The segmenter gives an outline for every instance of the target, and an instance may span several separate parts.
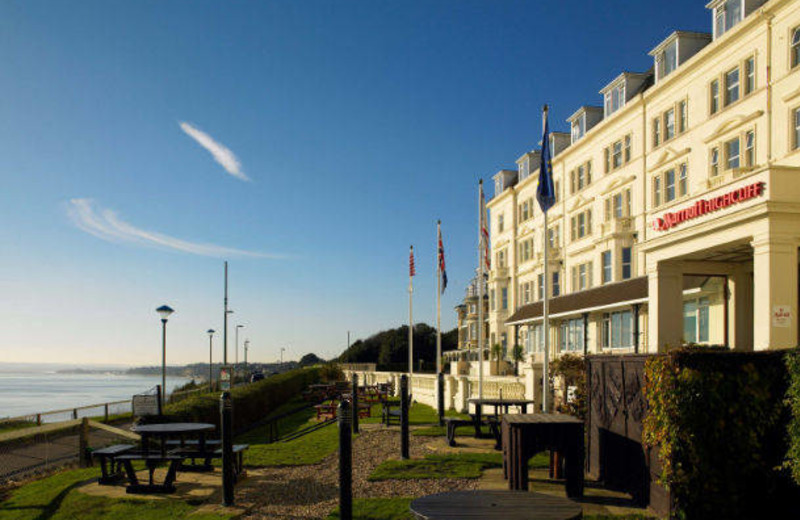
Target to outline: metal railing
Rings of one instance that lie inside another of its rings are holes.
[[[0,419],[0,430],[5,425],[21,425],[40,426],[46,423],[54,423],[77,420],[84,417],[95,418],[102,418],[105,422],[111,417],[118,415],[126,414],[131,412],[131,399],[127,399],[77,407],[54,410],[30,414]]]

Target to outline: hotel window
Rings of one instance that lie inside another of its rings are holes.
[[[794,149],[800,149],[800,108],[798,108],[793,110],[794,128],[794,140],[793,145]]]
[[[631,261],[632,257],[632,251],[631,247],[623,247],[621,250],[621,271],[622,279],[625,280],[630,279],[632,275],[632,265]]]
[[[528,353],[534,352],[543,352],[544,348],[544,337],[542,333],[542,324],[536,324],[529,328],[527,339],[527,349]]]
[[[631,158],[631,137],[632,136],[628,135],[624,137],[624,157],[625,163],[629,162]]]
[[[661,118],[659,117],[653,120],[653,147],[659,147],[661,140],[661,129],[660,131]]]
[[[552,275],[552,286],[551,288],[552,296],[555,297],[560,295],[560,277],[559,272],[553,272]]]
[[[602,262],[602,283],[605,284],[610,282],[613,280],[612,261],[612,252],[609,250],[605,250],[607,251],[602,252],[601,258]]]
[[[469,339],[472,340],[476,340],[478,335],[477,332],[477,323],[471,323],[469,326]]]
[[[553,248],[558,247],[559,243],[559,225],[554,225],[548,229],[548,233],[549,247]]]
[[[709,340],[709,299],[705,297],[697,299],[688,300],[683,303],[683,341],[689,343],[707,343]]]
[[[675,136],[675,113],[674,109],[670,109],[664,113],[664,141],[667,141],[671,139]]]
[[[719,109],[719,80],[713,80],[710,85],[710,113],[715,114]]]
[[[529,261],[533,259],[533,251],[534,243],[533,238],[529,238],[519,242],[518,247],[519,263],[523,263]]]
[[[715,38],[719,38],[723,34],[729,30],[739,22],[742,18],[742,0],[729,0],[715,9]]]
[[[506,253],[505,249],[498,251],[496,255],[496,259],[497,267],[500,268],[505,268],[506,266]]]
[[[588,289],[592,286],[592,262],[587,262],[572,267],[572,291],[580,291]]]
[[[622,154],[622,142],[618,141],[613,144],[612,163],[613,168],[616,169],[622,166],[623,155]]]
[[[585,114],[581,114],[578,118],[572,121],[571,132],[571,142],[573,143],[580,139],[585,133]]]
[[[688,192],[687,185],[687,165],[684,163],[679,166],[678,192],[678,196],[681,197],[685,196]]]
[[[669,74],[677,68],[677,41],[673,41],[656,57],[657,67],[657,76],[659,80]]]
[[[490,301],[490,307],[491,311],[495,311],[495,291],[496,290],[492,289],[489,291]]]
[[[668,203],[674,200],[679,196],[685,195],[685,170],[686,164],[681,164],[678,168],[677,190],[676,187],[676,168],[671,168],[654,178],[654,202],[656,207],[662,203]],[[683,186],[680,185],[683,180]],[[679,177],[683,174],[683,178]],[[663,185],[663,193],[661,188]]]
[[[533,301],[532,298],[532,292],[531,283],[525,283],[524,286],[524,293],[523,291],[524,299],[524,303],[529,303]]]
[[[609,173],[611,169],[610,166],[610,149],[605,147],[604,152],[604,171],[605,173]]]
[[[755,135],[754,131],[748,131],[745,135],[745,150],[744,154],[745,162],[745,166],[750,167],[754,166],[755,162]]]
[[[756,86],[755,69],[755,61],[753,56],[744,61],[744,77],[745,81],[744,86],[744,94],[746,95],[751,93],[755,90]]]
[[[581,190],[591,183],[591,161],[588,161],[570,172],[571,190],[571,194]]]
[[[739,97],[739,69],[735,68],[725,74],[725,88],[726,86],[725,103],[726,106],[738,101]]]
[[[687,108],[687,103],[684,99],[678,103],[678,133],[683,133],[687,128],[688,117]]]
[[[800,27],[794,29],[791,40],[791,67],[793,68],[800,65]]]
[[[734,169],[740,167],[740,145],[738,137],[725,143],[725,151],[726,169]]]
[[[519,207],[519,222],[523,222],[529,219],[530,215],[529,214],[529,204],[527,200],[520,204]]]
[[[495,179],[495,195],[496,195],[500,194],[503,190],[503,183],[502,178],[499,177]]]
[[[711,177],[719,175],[719,150],[716,146],[711,151],[710,159],[711,173]]]
[[[574,241],[582,238],[591,234],[591,210],[587,210],[571,217],[571,240]]]
[[[498,233],[499,233],[503,232],[504,228],[504,213],[503,215],[502,213],[498,215],[497,226],[498,224]]]
[[[670,169],[665,172],[665,202],[669,202],[675,199],[675,169]]]
[[[653,192],[654,208],[661,205],[661,176],[656,176],[653,180]]]
[[[623,312],[603,313],[602,342],[602,348],[629,348],[633,346],[633,316],[631,311],[621,311]]]
[[[519,165],[519,179],[520,181],[524,180],[528,176],[530,172],[528,166],[529,162],[526,158],[526,160],[521,161]]]
[[[605,201],[605,218],[607,222],[613,219],[618,219],[630,216],[631,212],[631,194],[630,189],[627,189],[609,197]]]
[[[583,349],[584,339],[584,335],[583,320],[579,318],[563,321],[561,325],[560,350],[563,351],[579,351]]]
[[[501,287],[501,304],[500,306],[501,310],[507,310],[508,308],[508,289],[507,287],[503,287],[502,289]]]
[[[537,295],[539,300],[543,300],[544,298],[544,275],[540,273],[537,277]]]
[[[615,112],[625,104],[625,85],[622,83],[605,93],[605,117],[607,117]]]

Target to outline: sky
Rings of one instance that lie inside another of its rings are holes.
[[[582,105],[601,105],[600,89],[623,71],[646,71],[653,63],[646,53],[676,29],[709,32],[711,25],[704,1],[640,2],[621,1],[409,0],[403,2],[370,0],[63,2],[5,0],[0,3],[0,313],[0,362],[155,365],[161,362],[161,325],[155,309],[165,303],[176,310],[167,324],[167,363],[178,364],[208,360],[208,328],[216,329],[214,358],[222,357],[223,261],[229,260],[229,362],[234,360],[235,325],[242,324],[239,340],[250,339],[250,361],[275,362],[284,347],[286,360],[312,352],[326,359],[337,355],[352,341],[408,322],[408,247],[415,245],[414,318],[433,325],[436,318],[436,220],[442,221],[449,284],[442,298],[442,330],[456,326],[455,311],[477,264],[477,185],[536,146],[541,138],[541,106],[550,104],[551,130],[567,131],[566,118]]]

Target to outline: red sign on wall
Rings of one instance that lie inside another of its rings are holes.
[[[698,201],[690,207],[673,212],[669,212],[654,220],[652,224],[653,229],[657,231],[666,231],[679,224],[699,217],[757,197],[763,195],[764,191],[765,183],[761,182],[757,182],[710,199],[703,199]]]

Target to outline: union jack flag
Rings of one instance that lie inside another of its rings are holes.
[[[416,272],[415,271],[415,264],[413,246],[414,245],[410,246],[409,263],[409,276],[411,277],[415,276]]]
[[[442,236],[441,231],[441,225],[439,221],[438,226],[438,262],[439,270],[441,274],[441,290],[442,294],[445,290],[447,285],[447,278],[445,266],[445,259]]]

